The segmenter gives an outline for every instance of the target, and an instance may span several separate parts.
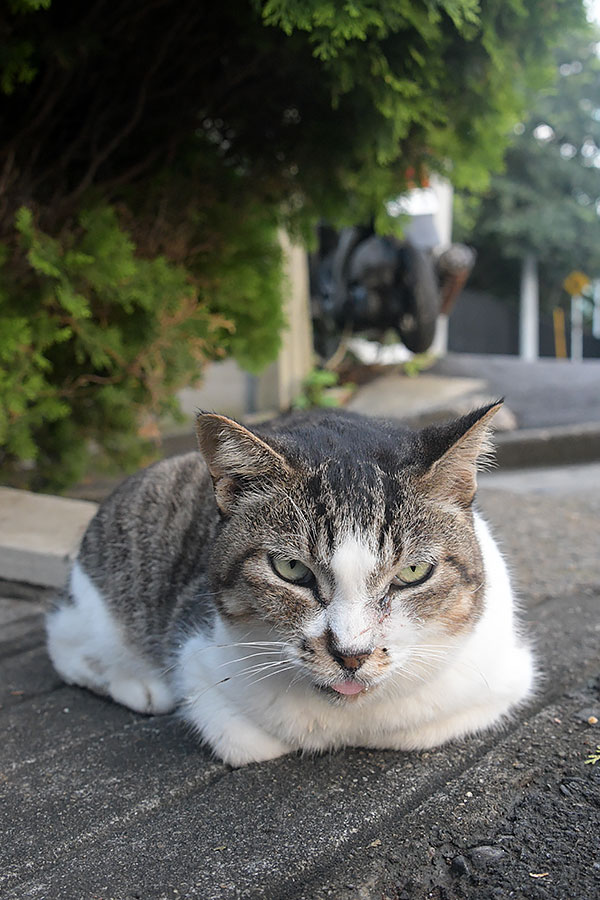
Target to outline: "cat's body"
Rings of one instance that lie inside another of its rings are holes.
[[[220,759],[235,765],[272,758],[296,750],[318,751],[349,745],[404,749],[430,747],[493,724],[530,693],[533,675],[531,655],[515,629],[513,599],[505,564],[484,522],[472,509],[476,461],[485,439],[491,408],[444,427],[413,433],[391,425],[344,414],[283,419],[256,435],[223,417],[206,415],[199,419],[200,452],[166,460],[127,480],[102,506],[85,535],[67,594],[48,618],[49,651],[56,668],[66,680],[104,694],[140,712],[163,713],[178,707]]]

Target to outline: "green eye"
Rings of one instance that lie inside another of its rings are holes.
[[[310,585],[314,580],[314,576],[311,570],[299,560],[295,559],[287,559],[280,557],[271,557],[270,560],[272,567],[279,576],[286,581],[302,585]]]
[[[399,586],[414,585],[422,583],[429,577],[433,570],[434,566],[428,563],[417,563],[412,565],[406,566],[400,570],[394,578],[392,583]]]

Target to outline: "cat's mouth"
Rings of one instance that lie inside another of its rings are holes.
[[[352,701],[356,699],[361,695],[368,691],[368,686],[364,684],[360,683],[353,679],[342,679],[328,685],[316,684],[317,689],[331,697],[342,698],[347,701]]]
[[[365,686],[353,680],[346,679],[330,685],[331,690],[345,696],[351,696],[356,695],[366,690]]]

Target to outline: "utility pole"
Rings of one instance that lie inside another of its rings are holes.
[[[537,361],[539,354],[539,287],[537,263],[537,258],[532,254],[527,254],[523,260],[521,272],[520,295],[519,349],[521,358],[527,361]]]

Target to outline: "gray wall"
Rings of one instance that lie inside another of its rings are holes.
[[[518,354],[519,350],[518,304],[496,298],[491,294],[466,289],[460,296],[449,318],[448,339],[448,351],[453,352],[509,354]],[[554,337],[552,317],[543,314],[540,318],[540,356],[554,357]],[[594,338],[590,335],[584,335],[584,357],[600,358],[600,340]],[[570,341],[570,330],[567,323],[567,348]]]

